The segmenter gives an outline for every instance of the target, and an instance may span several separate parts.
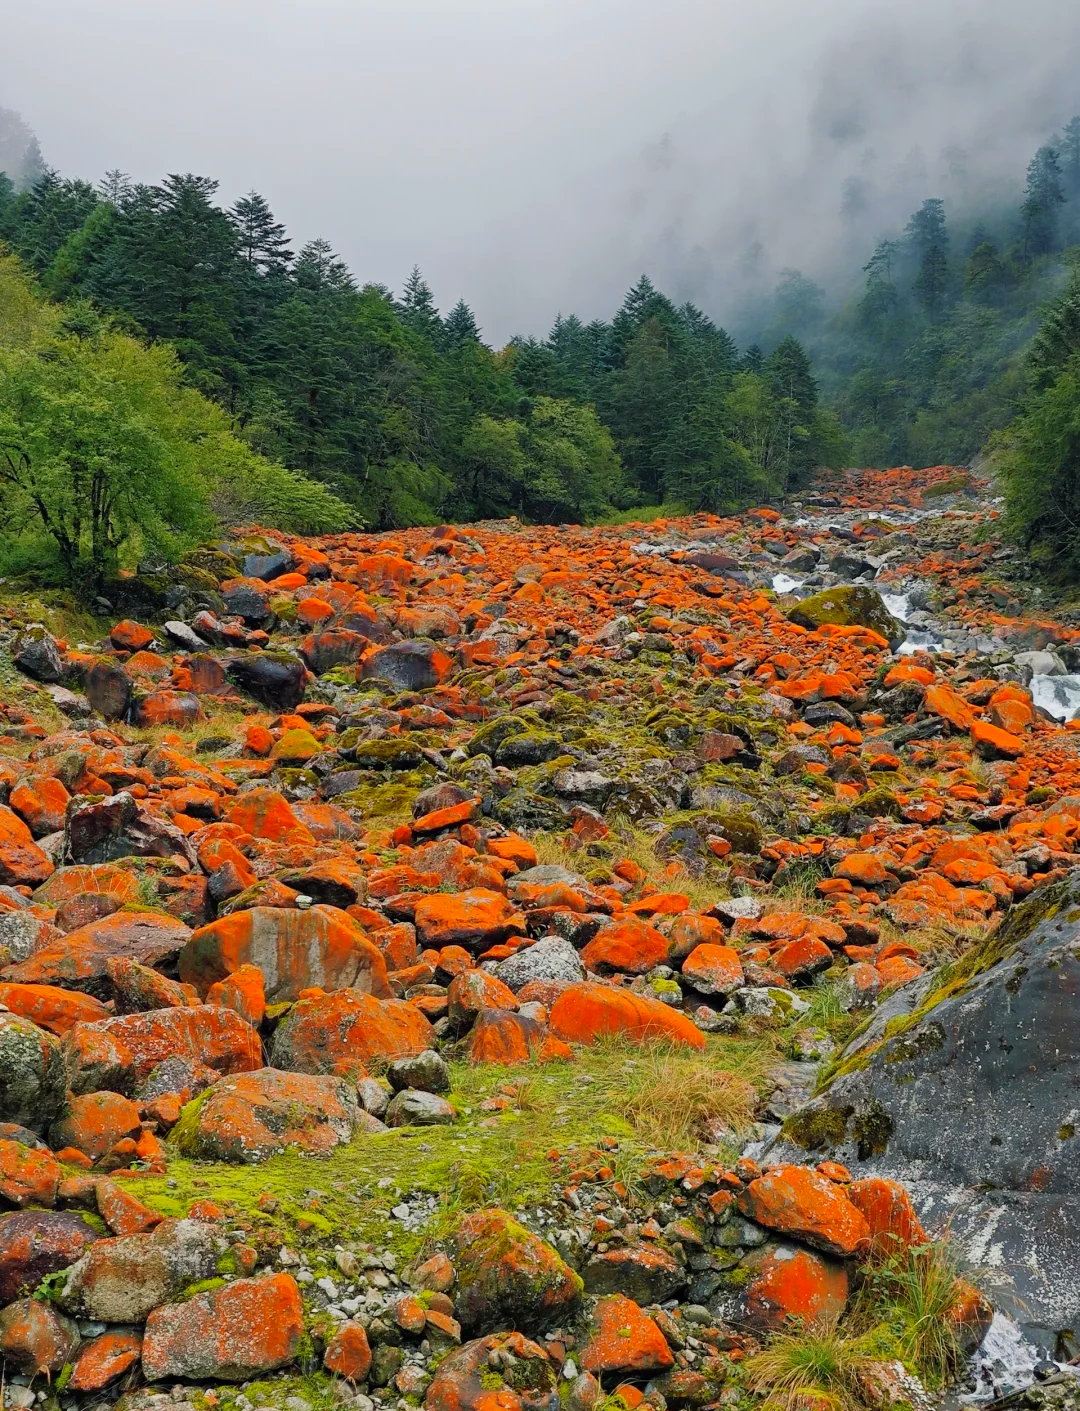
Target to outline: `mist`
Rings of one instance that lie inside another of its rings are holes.
[[[642,270],[675,299],[692,299],[719,321],[729,321],[784,268],[797,267],[836,294],[883,234],[897,230],[924,197],[948,194],[951,220],[999,198],[1015,199],[1033,151],[1080,107],[1080,6],[1069,0],[910,0],[902,7],[871,0],[760,0],[752,6],[721,0],[287,0],[98,0],[91,6],[71,0],[0,1],[0,105],[18,110],[37,133],[45,159],[66,174],[94,179],[115,166],[148,183],[173,170],[216,176],[223,204],[257,188],[299,244],[324,235],[361,280],[399,287],[418,262],[444,310],[464,296],[495,345],[517,332],[544,334],[557,312],[607,317]]]

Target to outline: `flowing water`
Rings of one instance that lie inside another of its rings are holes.
[[[992,1401],[1013,1391],[1030,1385],[1035,1379],[1035,1368],[1048,1365],[1047,1355],[1025,1339],[1019,1326],[1004,1313],[995,1312],[984,1342],[969,1364],[969,1372],[974,1385],[954,1398],[956,1406],[975,1406]],[[1054,1365],[1058,1370],[1080,1375],[1080,1370],[1060,1362]]]
[[[772,586],[774,591],[779,594],[791,594],[804,586],[804,580],[794,578],[782,572],[774,575],[772,579]]]
[[[1030,690],[1034,704],[1045,710],[1057,720],[1066,721],[1074,719],[1080,711],[1080,675],[1034,675],[1030,683]]]

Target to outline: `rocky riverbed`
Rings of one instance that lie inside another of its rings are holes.
[[[986,1398],[1080,1352],[1076,1024],[1080,808],[1080,635],[1068,611],[1049,612],[1013,551],[999,544],[985,485],[947,467],[834,475],[782,510],[590,529],[495,523],[305,541],[236,533],[169,570],[146,565],[81,618],[11,591],[0,610],[0,1200],[0,1344],[9,1406],[123,1401],[123,1408],[418,1405],[449,1411],[734,1406],[776,1395],[784,1358],[808,1336],[833,1349],[791,1395],[879,1405],[931,1403],[993,1329],[974,1394]],[[935,1289],[936,1359],[911,1309]]]

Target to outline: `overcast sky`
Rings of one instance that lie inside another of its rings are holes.
[[[253,187],[264,194],[298,243],[323,234],[361,278],[400,287],[413,262],[420,263],[444,309],[464,295],[496,344],[515,331],[544,333],[556,311],[609,316],[625,288],[646,268],[660,285],[724,318],[748,280],[768,283],[789,264],[828,280],[847,244],[853,254],[936,189],[945,166],[966,167],[969,192],[995,182],[1016,185],[1034,148],[1080,107],[1080,2],[1076,0],[332,0],[0,0],[0,106],[18,109],[37,132],[46,160],[68,174],[92,177],[117,166],[143,182],[186,170],[217,177],[226,203]],[[853,222],[839,218],[844,182],[854,177],[861,207]]]

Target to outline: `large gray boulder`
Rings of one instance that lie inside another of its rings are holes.
[[[515,994],[531,981],[577,983],[585,978],[585,967],[578,952],[570,942],[558,936],[543,937],[534,944],[499,963],[494,972]]]
[[[995,1305],[1012,1314],[1042,1346],[1052,1349],[1057,1333],[1080,1330],[1080,879],[1074,875],[1019,906],[989,941],[954,965],[910,985],[876,1013],[869,1027],[848,1046],[826,1090],[787,1120],[782,1136],[766,1153],[769,1160],[830,1156],[849,1165],[857,1176],[877,1173],[905,1183],[930,1229],[949,1227]]]

